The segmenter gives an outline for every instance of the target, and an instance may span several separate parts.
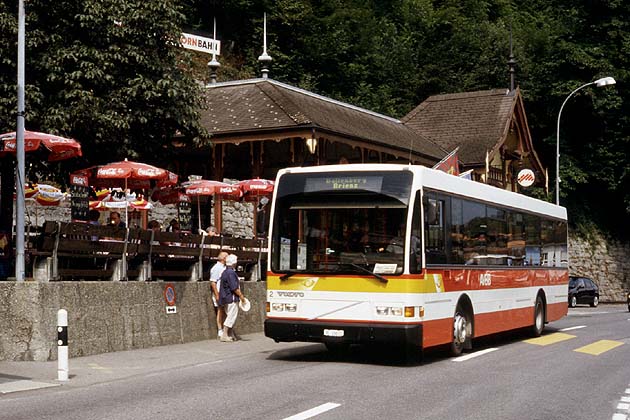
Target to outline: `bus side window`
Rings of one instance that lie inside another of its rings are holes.
[[[425,244],[427,263],[431,264],[446,263],[445,237],[444,226],[444,201],[430,196],[426,196],[424,201],[425,211]]]

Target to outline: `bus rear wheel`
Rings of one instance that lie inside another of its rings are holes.
[[[534,337],[538,337],[542,334],[544,327],[544,321],[545,317],[544,305],[543,300],[539,294],[536,299],[534,310],[534,322],[531,328],[531,335]]]
[[[472,338],[472,326],[471,317],[469,313],[465,311],[461,304],[458,304],[455,313],[453,321],[453,340],[450,349],[451,356],[460,356],[467,345],[470,347],[469,343]]]

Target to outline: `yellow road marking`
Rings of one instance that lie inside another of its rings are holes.
[[[625,343],[616,341],[609,340],[601,340],[588,345],[574,350],[575,352],[579,352],[594,355],[599,355],[605,352],[613,349]]]
[[[561,333],[553,333],[548,335],[532,339],[524,340],[524,342],[541,346],[545,346],[574,338],[577,336]]]
[[[108,373],[112,373],[112,372],[111,368],[101,366],[95,363],[89,363],[88,365],[91,369],[104,371],[104,372]]]

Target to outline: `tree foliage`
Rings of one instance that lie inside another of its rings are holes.
[[[26,40],[26,125],[28,129],[39,130],[71,136],[81,141],[88,163],[100,163],[126,157],[154,160],[177,132],[186,139],[197,139],[204,134],[199,123],[199,112],[202,105],[197,84],[190,74],[190,66],[187,54],[177,46],[184,16],[174,1],[103,0],[61,1],[30,0],[26,4],[27,19]],[[13,59],[1,70],[2,86],[10,86],[13,92],[0,103],[1,131],[14,130],[16,67]],[[11,57],[17,43],[16,11],[3,5],[0,9],[0,20],[13,23],[2,27],[10,36],[2,37],[2,57]]]

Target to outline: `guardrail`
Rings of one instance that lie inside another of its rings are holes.
[[[266,258],[266,238],[251,239],[216,236],[197,235],[186,232],[157,232],[150,230],[93,225],[79,222],[64,223],[58,222],[46,222],[28,250],[32,263],[32,276],[37,281],[44,281],[94,279],[119,281],[124,280],[148,281],[157,279],[198,281],[209,279],[209,270],[221,250],[237,255],[239,259],[237,271],[243,279],[250,280],[253,274],[256,280],[262,280],[254,268],[259,264],[263,265]]]

